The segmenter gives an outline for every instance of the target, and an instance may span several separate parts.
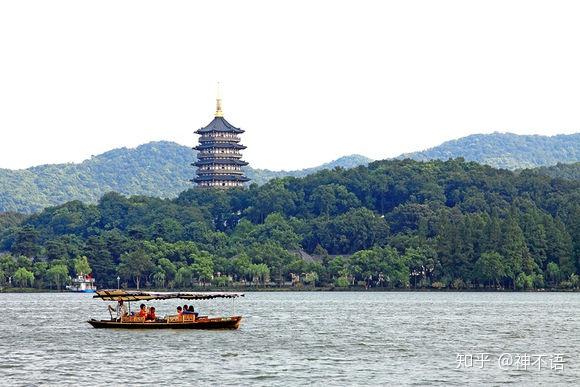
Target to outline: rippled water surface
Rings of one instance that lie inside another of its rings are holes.
[[[189,384],[301,385],[310,383],[327,385],[430,384],[462,385],[469,384],[513,384],[580,385],[580,293],[444,293],[346,292],[250,292],[234,306],[245,318],[239,331],[131,330],[95,329],[85,322],[89,317],[108,318],[105,303],[85,294],[0,294],[0,381],[1,385],[44,384],[50,385]],[[540,369],[499,368],[496,358],[503,353],[538,355],[563,354],[563,370],[551,370],[548,364]],[[215,315],[232,314],[231,300],[198,301],[195,305],[200,312]],[[475,355],[489,352],[491,361],[483,368],[457,368],[457,353]],[[148,303],[157,307],[158,315],[170,314],[177,304],[168,300]]]

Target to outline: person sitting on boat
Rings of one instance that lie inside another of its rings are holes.
[[[137,314],[138,317],[147,317],[147,311],[145,303],[140,305],[140,310]]]
[[[117,320],[120,320],[123,316],[127,316],[128,312],[126,306],[123,301],[124,300],[119,300],[117,305],[115,309],[110,305],[108,305],[108,310],[111,312],[116,312],[116,316]]]
[[[182,309],[181,305],[180,307],[179,305],[177,308],[177,315],[180,316],[183,314]]]
[[[183,307],[183,314],[186,314],[186,311],[188,311],[188,306],[186,303]]]
[[[150,307],[149,312],[146,317],[146,321],[155,321],[156,319],[155,311],[155,307],[151,306],[153,307]]]
[[[197,319],[198,316],[198,314],[199,313],[195,312],[193,305],[190,305],[188,308],[187,312],[184,311],[183,313],[186,314],[192,314],[196,316]]]

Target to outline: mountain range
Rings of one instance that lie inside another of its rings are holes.
[[[41,165],[21,170],[0,169],[0,212],[11,211],[28,213],[38,211],[48,206],[60,204],[72,200],[95,202],[106,192],[114,191],[127,195],[145,195],[166,198],[175,197],[178,193],[191,187],[194,170],[191,165],[196,155],[189,147],[166,141],[159,141],[145,144],[132,149],[120,148],[109,151],[79,163]],[[560,163],[572,163],[580,161],[580,133],[570,135],[546,136],[525,136],[506,133],[494,133],[467,136],[421,152],[403,154],[398,158],[411,158],[417,160],[446,159],[459,157],[500,168],[516,169],[556,165]],[[349,168],[367,164],[373,160],[361,155],[349,155],[316,167],[290,171],[276,171],[246,168],[246,174],[255,183],[262,184],[273,178],[288,176],[301,177],[323,169],[332,169],[336,167]],[[543,173],[558,177],[571,178],[579,175],[580,164],[542,169]]]
[[[572,163],[580,161],[580,133],[565,135],[546,136],[538,135],[520,135],[509,133],[496,133],[487,134],[476,134],[445,142],[438,146],[423,151],[403,154],[398,158],[409,158],[419,161],[424,161],[436,159],[445,160],[452,158],[462,157],[469,161],[473,161],[499,168],[514,170],[519,169],[554,165],[558,163]]]

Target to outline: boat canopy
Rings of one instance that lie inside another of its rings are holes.
[[[219,298],[232,298],[243,297],[244,293],[224,292],[151,292],[135,290],[98,290],[92,298],[99,298],[105,301],[140,301],[153,300],[174,299],[203,300]]]

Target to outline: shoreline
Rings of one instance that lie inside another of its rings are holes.
[[[148,288],[139,290],[155,292],[240,292],[248,293],[259,292],[364,292],[379,293],[388,292],[421,293],[527,293],[579,293],[580,289],[571,289],[549,288],[521,290],[507,289],[440,289],[420,288],[416,289],[408,288],[371,288],[367,289],[360,287],[347,288],[325,287],[295,287],[293,288],[287,287],[193,287],[188,289],[162,289]],[[0,294],[4,293],[31,294],[45,293],[64,294],[68,293],[91,294],[95,293],[72,292],[64,290],[23,288],[4,288],[0,290]],[[121,290],[138,290],[136,289],[123,289]]]

